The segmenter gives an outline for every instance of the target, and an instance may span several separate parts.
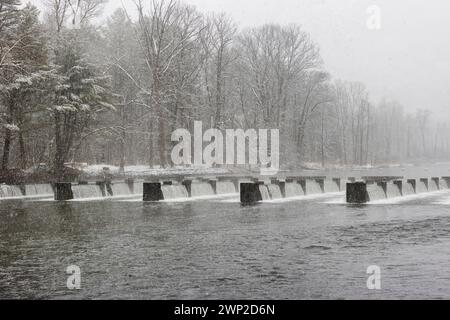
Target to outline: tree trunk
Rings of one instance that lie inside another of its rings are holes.
[[[63,138],[61,132],[61,117],[58,111],[55,114],[55,147],[54,170],[54,175],[58,182],[59,181],[63,181],[64,177],[64,150],[63,141],[62,143]]]
[[[22,130],[19,133],[19,140],[20,158],[20,168],[22,169],[26,169],[27,165],[27,161],[26,152],[25,143]]]
[[[3,151],[2,164],[1,168],[3,169],[1,170],[8,170],[9,162],[10,151],[11,141],[12,133],[11,135],[11,130],[7,129],[5,129],[5,134]]]

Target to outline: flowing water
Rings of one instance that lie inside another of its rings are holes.
[[[193,182],[191,185],[191,197],[207,196],[211,196],[215,194],[211,184],[207,182]]]
[[[397,197],[401,197],[402,195],[400,191],[400,188],[396,185],[392,183],[387,183],[386,188],[387,186],[386,192],[386,196],[389,198]]]
[[[339,186],[337,182],[329,179],[326,179],[324,182],[324,188],[325,192],[340,192],[340,190]]]
[[[218,181],[216,185],[217,194],[228,194],[237,193],[237,191],[233,182],[227,181]]]
[[[321,187],[320,186],[318,182],[314,180],[306,180],[306,194],[309,195],[318,194],[322,193]]]
[[[142,195],[143,193],[143,181],[134,181],[133,186],[133,193],[136,195]]]
[[[382,187],[382,186],[379,185],[375,183],[371,184],[368,184],[367,187],[367,192],[369,196],[370,201],[374,201],[384,199],[386,199],[386,194]]]
[[[411,183],[407,183],[405,180],[403,183],[403,195],[411,195],[415,194],[414,188],[412,184]]]
[[[445,191],[437,194],[416,196],[405,202],[357,206],[343,204],[343,196],[262,204],[243,207],[237,200],[203,200],[184,202],[144,203],[140,201],[99,201],[69,202],[10,200],[1,201],[0,209],[0,298],[57,298],[72,299],[87,298],[104,299],[113,298],[136,299],[278,299],[425,298],[450,298],[450,192]],[[368,276],[366,270],[371,264],[381,267],[381,290],[368,290],[366,284]],[[66,269],[71,264],[81,268],[81,290],[68,290]]]
[[[17,197],[23,196],[23,192],[21,191],[20,187],[17,186],[0,184],[0,198],[4,198]]]
[[[79,185],[74,185],[76,184],[72,185],[72,190],[74,198],[75,199],[95,198],[99,198],[103,197],[103,195],[100,186],[96,185],[97,184]]]
[[[430,178],[429,183],[429,191],[435,191],[439,190],[439,186],[436,182],[435,180],[431,180]]]
[[[285,188],[286,198],[293,197],[303,196],[304,194],[304,193],[303,189],[299,183],[295,182],[288,182],[290,183],[286,183]]]
[[[283,198],[283,196],[281,192],[280,186],[276,184],[269,184],[267,186],[270,196],[271,199],[279,199]]]
[[[165,199],[171,199],[186,198],[188,197],[188,193],[186,187],[183,185],[174,184],[176,185],[165,185],[161,186],[164,198]]]
[[[428,192],[428,189],[424,181],[417,180],[416,183],[416,193],[423,193]]]
[[[261,194],[262,200],[269,200],[271,199],[268,187],[267,185],[260,184],[262,185],[259,185],[259,189]]]
[[[125,196],[134,194],[132,192],[132,191],[127,183],[123,182],[113,182],[111,186],[113,193],[114,196]]]

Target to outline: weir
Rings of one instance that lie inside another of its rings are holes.
[[[24,196],[24,192],[23,192],[21,187],[20,186],[10,185],[1,184],[0,187],[0,198],[5,198],[20,197]]]
[[[113,197],[128,197],[134,195],[143,194],[143,183],[132,180],[125,181],[114,181],[108,184],[103,181],[93,182],[80,181],[77,183],[55,183],[54,188],[54,199],[56,200],[63,201],[75,199],[87,199]],[[49,192],[51,189],[51,185],[35,185],[35,187],[27,186],[25,189],[31,192],[35,189],[39,196],[41,192]]]
[[[294,179],[286,179],[285,190],[285,196],[286,198],[293,197],[304,196],[305,194],[304,186],[303,188],[302,185],[298,180]]]
[[[177,180],[167,181],[144,182],[144,201],[155,201],[186,198],[199,197],[213,197],[218,195],[237,194],[236,185],[233,178],[226,180],[223,178],[210,178],[197,178],[187,179],[180,181]],[[145,194],[151,192],[157,193],[155,195]],[[153,184],[150,188],[150,186],[145,187],[146,184]]]
[[[111,187],[113,192],[113,196],[128,196],[133,194],[132,190],[130,189],[130,185],[126,182],[113,182],[111,185]]]
[[[215,193],[211,184],[207,182],[201,181],[193,181],[191,185],[191,197],[210,196],[214,195]]]
[[[90,183],[86,184],[84,183],[80,183],[82,184],[75,184],[71,185],[71,187],[73,195],[73,199],[95,198],[99,198],[103,197],[103,194],[101,189],[99,185],[97,184]]]
[[[269,181],[256,179],[252,182],[241,182],[241,204],[250,204],[259,201],[280,199],[287,198],[292,198],[309,195],[321,194],[335,192],[339,192],[340,188],[340,178],[336,178],[329,180],[325,179],[325,177],[287,177],[284,179],[273,178]],[[261,200],[254,200],[257,198]]]
[[[237,192],[235,185],[232,181],[217,181],[216,188],[216,193],[219,194],[232,194]]]
[[[340,178],[334,178],[330,180],[327,180],[329,179],[324,180],[324,192],[329,193],[340,192],[341,187],[340,184]]]
[[[323,180],[315,179],[307,179],[306,182],[306,195],[310,195],[323,193],[323,188],[321,185],[323,182]]]
[[[417,181],[416,189],[416,193],[424,193],[428,192],[428,178],[422,178]]]
[[[347,186],[346,198],[348,203],[366,203],[372,201],[388,198],[394,198],[411,195],[429,192],[435,192],[442,189],[449,189],[450,187],[449,180],[442,184],[442,180],[446,181],[445,177],[441,179],[437,177],[429,178],[400,180],[390,179],[387,181],[383,181],[373,182],[378,179],[373,179],[369,182],[360,182],[348,183]]]
[[[163,184],[161,188],[162,189],[163,199],[171,199],[186,198],[188,197],[188,193],[185,186],[180,184],[174,184],[170,185],[166,184]]]

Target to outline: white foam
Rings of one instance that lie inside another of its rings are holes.
[[[298,201],[310,200],[317,199],[334,197],[339,196],[337,195],[342,196],[344,194],[341,192],[337,192],[333,193],[328,193],[316,194],[299,196],[279,199],[267,200],[263,201],[263,203],[280,203]]]
[[[449,193],[449,190],[440,190],[438,191],[430,192],[411,195],[408,195],[400,197],[385,199],[368,202],[367,204],[379,205],[380,204],[396,204],[415,200],[420,199],[431,197],[436,195]]]
[[[224,198],[237,197],[238,193],[233,193],[229,194],[223,194],[211,195],[199,196],[187,198],[183,197],[179,198],[166,199],[155,202],[165,203],[182,202],[190,202],[204,200],[219,200]],[[120,200],[118,201],[131,202],[143,202],[142,196],[138,197],[140,198],[130,199],[126,199]]]

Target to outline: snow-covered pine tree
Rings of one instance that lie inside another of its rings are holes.
[[[88,63],[84,57],[84,53],[78,37],[76,30],[65,30],[61,35],[55,49],[55,59],[54,63],[58,71],[52,91],[55,93],[53,104],[49,109],[53,118],[54,126],[55,149],[54,162],[54,172],[57,179],[64,179],[64,164],[69,158],[71,150],[75,142],[80,139],[82,134],[96,118],[96,115],[102,111],[114,109],[113,105],[110,102],[111,96],[108,87],[109,77],[100,74],[96,67]]]
[[[4,138],[2,162],[2,170],[7,170],[9,166],[10,151],[14,132],[16,132],[19,141],[20,167],[25,168],[27,163],[26,159],[25,140],[24,134],[34,109],[37,105],[36,92],[38,89],[35,87],[39,82],[35,80],[41,78],[40,71],[46,69],[47,61],[46,46],[42,30],[38,19],[39,13],[36,7],[29,4],[20,10],[15,11],[16,7],[10,4],[10,11],[12,15],[16,20],[15,24],[11,19],[7,19],[9,26],[9,31],[13,31],[10,35],[8,51],[7,56],[4,61],[9,61],[3,64],[2,77],[2,81],[0,81],[0,104],[4,105],[3,116]]]

